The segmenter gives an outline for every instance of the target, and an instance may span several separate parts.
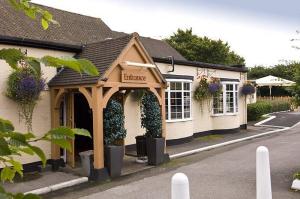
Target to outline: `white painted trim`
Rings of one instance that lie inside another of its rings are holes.
[[[37,189],[24,193],[25,195],[28,194],[38,194],[36,195],[45,194],[54,191],[58,190],[72,186],[76,185],[81,184],[88,181],[88,177],[83,177],[79,178],[64,182],[54,185],[48,186],[43,188]]]
[[[192,83],[193,81],[192,80],[184,79],[170,79],[166,78],[166,81],[169,82],[185,82]]]
[[[128,66],[142,67],[149,68],[155,68],[157,67],[153,64],[146,64],[135,62],[125,61],[125,64]]]
[[[267,122],[276,118],[276,116],[270,116],[270,117],[255,124],[253,125],[255,126],[259,126]]]
[[[166,120],[167,123],[182,122],[191,121],[194,119],[192,118],[188,118],[186,119],[178,119],[170,120]]]
[[[191,155],[196,154],[200,152],[206,151],[218,148],[225,146],[230,145],[241,142],[264,136],[273,134],[279,132],[291,129],[293,127],[284,127],[286,128],[278,129],[271,131],[259,134],[252,136],[247,137],[233,140],[226,142],[221,143],[209,146],[196,149],[172,155],[170,155],[170,159],[174,159],[182,157]],[[299,124],[298,122],[297,124]]]
[[[237,143],[261,137],[273,134],[291,129],[295,127],[300,124],[300,122],[297,123],[291,127],[279,127],[282,129],[278,129],[255,135],[229,141],[213,145],[196,149],[180,153],[176,154],[170,155],[170,159],[174,159],[178,158],[195,154],[201,152],[210,150]],[[269,126],[272,127],[278,127],[276,126]]]

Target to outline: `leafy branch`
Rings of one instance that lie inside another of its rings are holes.
[[[37,17],[40,17],[41,23],[42,26],[44,30],[48,29],[49,25],[50,24],[59,25],[59,23],[53,19],[53,18],[52,14],[38,6],[35,5],[31,3],[31,0],[8,0],[8,1],[16,10],[21,11],[27,16],[32,19],[35,20],[36,20]]]

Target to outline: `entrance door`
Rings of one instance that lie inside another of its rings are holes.
[[[83,94],[79,93],[75,93],[74,96],[74,127],[88,130],[90,132],[92,137],[93,137],[93,114],[92,110],[89,105],[88,102]],[[75,161],[79,162],[80,158],[79,153],[84,151],[93,150],[93,139],[89,137],[84,136],[76,135],[75,139],[74,150]]]

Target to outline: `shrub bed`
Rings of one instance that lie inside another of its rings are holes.
[[[271,104],[267,102],[261,101],[260,102],[252,103],[254,104],[249,104],[247,107],[247,115],[248,121],[255,121],[261,118],[262,115],[266,114],[271,112],[272,108]]]
[[[290,110],[291,105],[290,102],[286,101],[258,101],[258,102],[251,104],[250,103],[247,107],[247,113],[248,121],[254,121],[259,120],[262,116],[262,115],[274,112],[285,111]]]

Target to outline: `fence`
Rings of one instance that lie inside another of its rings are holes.
[[[257,148],[256,153],[256,199],[272,199],[271,179],[270,172],[269,152],[267,148],[263,146],[261,146]],[[172,177],[171,186],[171,199],[190,199],[189,181],[187,176],[185,174],[181,173],[177,173]]]
[[[290,102],[292,98],[289,96],[268,96],[260,97],[262,96],[257,96],[257,101],[285,101]]]

